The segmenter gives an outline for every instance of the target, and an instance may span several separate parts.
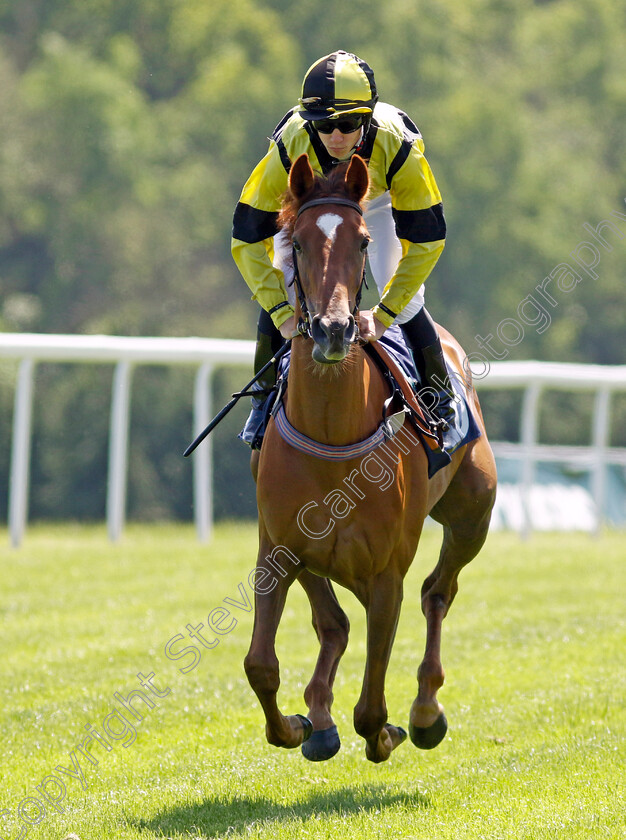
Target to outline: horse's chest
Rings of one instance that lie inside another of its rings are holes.
[[[400,539],[397,529],[387,527],[380,519],[376,522],[374,516],[338,519],[336,513],[317,511],[311,507],[292,519],[289,527],[274,531],[270,526],[268,530],[272,541],[275,545],[283,545],[296,555],[301,565],[314,573],[350,587],[352,581],[368,579],[384,570],[391,560],[404,562],[398,553],[399,544],[404,542],[404,538]]]

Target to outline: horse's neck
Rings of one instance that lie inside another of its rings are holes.
[[[288,405],[287,411],[290,422],[297,430],[319,442],[336,446],[346,445],[363,439],[373,432],[380,415],[380,403],[382,399],[382,387],[374,385],[374,394],[370,384],[371,371],[366,361],[364,352],[359,348],[353,348],[349,357],[342,363],[320,370],[311,357],[311,345],[309,341],[297,340],[293,342],[289,374]]]

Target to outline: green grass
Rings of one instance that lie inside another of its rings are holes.
[[[173,838],[409,838],[523,840],[625,838],[626,713],[626,538],[615,533],[596,540],[580,535],[538,535],[523,544],[513,535],[493,534],[477,559],[462,573],[459,596],[445,625],[443,655],[448,680],[440,694],[450,722],[450,734],[436,751],[422,753],[406,741],[384,765],[370,765],[352,725],[352,709],[359,695],[364,663],[364,615],[354,597],[340,589],[339,597],[352,622],[351,641],[337,677],[334,709],[342,740],[342,751],[328,763],[309,764],[298,751],[276,750],[265,743],[261,712],[241,667],[251,633],[252,615],[237,610],[238,625],[186,675],[163,654],[166,642],[190,624],[199,624],[225,597],[240,598],[237,589],[254,565],[256,544],[254,525],[220,526],[210,547],[199,547],[190,526],[131,527],[120,545],[108,545],[103,528],[32,526],[20,551],[9,549],[6,532],[0,533],[0,616],[3,642],[0,660],[0,813],[0,837],[17,838],[22,824],[16,814],[21,802],[26,819],[37,819],[37,786],[60,765],[68,766],[90,723],[101,731],[104,718],[117,706],[113,693],[140,688],[135,674],[154,672],[154,686],[171,691],[150,710],[136,726],[136,740],[125,749],[118,741],[109,753],[95,745],[96,768],[83,759],[86,790],[68,775],[62,814],[50,806],[39,824],[29,827],[28,837],[60,840],[72,831],[82,840]],[[390,721],[406,726],[424,641],[424,623],[419,607],[419,589],[438,552],[439,531],[428,530],[408,577],[402,616],[386,683]],[[306,712],[301,697],[317,652],[305,595],[294,585],[279,634],[278,651],[282,667],[281,706],[286,713]]]

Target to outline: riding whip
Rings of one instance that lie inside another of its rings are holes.
[[[291,344],[291,340],[289,338],[275,354],[270,361],[266,363],[242,390],[232,395],[232,398],[211,421],[206,427],[194,440],[187,448],[184,452],[184,457],[188,457],[232,409],[241,397],[248,396],[253,396],[254,392],[249,391],[252,385],[273,365],[287,352]]]

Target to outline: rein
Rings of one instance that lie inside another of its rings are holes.
[[[292,256],[294,272],[292,282],[295,286],[301,312],[297,328],[298,333],[304,337],[312,339],[311,319],[302,285],[299,271],[295,246],[292,245]],[[296,219],[305,211],[313,207],[332,204],[346,206],[357,211],[360,216],[363,216],[363,211],[359,203],[343,197],[329,197],[312,199],[302,204],[297,213]],[[364,253],[362,277],[355,298],[355,305],[352,314],[356,319],[362,295],[363,285],[367,288],[366,273],[366,255]],[[358,341],[358,326],[353,341]]]

